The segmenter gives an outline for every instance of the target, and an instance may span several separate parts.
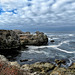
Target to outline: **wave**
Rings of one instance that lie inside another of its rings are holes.
[[[64,41],[58,44],[60,45],[56,46],[58,47],[65,43],[66,44],[71,40],[66,40],[68,41]]]
[[[22,51],[24,54],[24,52],[29,54],[36,53],[41,54],[45,54],[48,58],[49,54],[49,53],[45,51],[40,51],[34,50],[31,50],[27,51]]]
[[[68,51],[58,48],[54,48],[56,49],[63,52],[71,54],[69,53],[75,53],[75,51]]]
[[[71,59],[69,59],[69,63],[66,64],[69,66],[71,66],[72,62],[73,63]]]
[[[44,48],[48,48],[53,47],[51,48],[59,46],[57,45],[50,45],[48,46],[26,46],[30,49],[35,49]]]
[[[54,45],[42,46],[27,46],[28,48],[33,50],[33,51],[33,52],[42,53],[40,52],[44,52],[46,51],[34,51],[35,50],[41,48],[52,48],[66,53],[75,53],[75,51],[68,51],[58,48],[60,46],[64,43],[67,43],[71,40],[66,40],[68,41],[64,41],[58,44],[59,45]],[[31,53],[31,50],[30,51]],[[46,54],[47,54],[48,53],[46,53]]]
[[[30,49],[34,49],[43,48],[47,48],[45,47],[49,48],[50,47],[55,48],[60,46],[64,43],[68,43],[70,41],[64,41],[62,42],[57,45],[53,45],[41,46],[26,46]]]
[[[55,40],[60,38],[48,38],[48,40]]]

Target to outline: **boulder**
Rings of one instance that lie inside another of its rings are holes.
[[[20,47],[20,41],[19,37],[14,31],[10,30],[0,30],[0,50],[11,49],[15,50],[13,49],[19,49]]]

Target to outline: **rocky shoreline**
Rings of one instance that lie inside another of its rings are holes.
[[[11,75],[9,74],[14,75],[75,75],[75,63],[74,63],[70,66],[67,68],[61,67],[60,65],[65,63],[64,60],[55,60],[55,62],[57,65],[57,66],[54,64],[46,62],[37,62],[33,64],[25,64],[21,66],[21,65],[16,62],[18,61],[12,62],[8,61],[8,59],[7,59],[2,55],[0,55],[0,75]]]
[[[70,66],[67,68],[61,66],[61,65],[65,65],[66,61],[64,60],[60,60],[56,59],[55,62],[55,64],[54,64],[47,62],[37,62],[33,64],[26,64],[22,65],[18,64],[18,63],[17,61],[13,62],[9,61],[4,55],[1,55],[0,56],[0,75],[11,75],[9,74],[14,75],[75,75],[75,63],[72,63],[71,66]],[[39,46],[42,45],[46,45],[48,43],[48,39],[47,35],[46,35],[42,32],[37,31],[35,34],[31,34],[30,32],[23,32],[19,30],[0,30],[0,55],[1,54],[1,52],[9,52],[10,50],[11,54],[13,50],[14,51],[21,50],[21,48],[25,48],[27,44],[28,45],[35,45]],[[23,62],[28,61],[34,61],[32,60],[28,60],[24,59],[26,60],[19,60],[21,61],[25,61]],[[54,42],[53,40],[52,42]]]

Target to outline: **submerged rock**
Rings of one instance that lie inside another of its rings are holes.
[[[54,40],[50,40],[50,42],[56,42]]]
[[[23,59],[25,60],[20,60],[20,62],[22,62],[33,61],[33,59]]]
[[[10,30],[0,30],[0,50],[3,49],[1,50],[8,49],[19,49],[20,47],[20,41],[19,37],[14,31]]]

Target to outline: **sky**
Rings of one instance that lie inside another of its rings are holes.
[[[63,30],[71,31],[69,30],[73,31],[71,30],[75,31],[75,0],[0,0],[0,29],[14,29],[29,30],[53,30],[51,31],[58,30],[56,31],[60,30],[61,32],[61,30],[65,31]]]

